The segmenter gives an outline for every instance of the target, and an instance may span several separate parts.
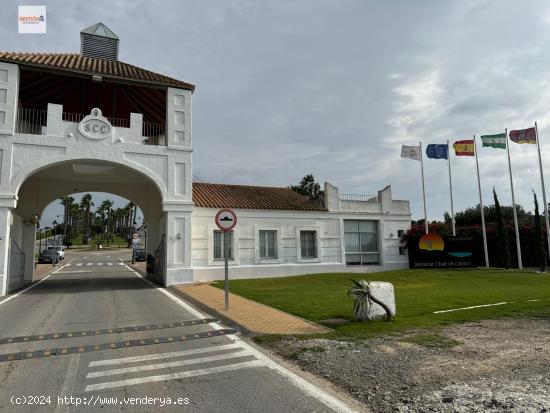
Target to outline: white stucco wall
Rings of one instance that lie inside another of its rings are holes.
[[[410,226],[410,215],[370,213],[361,211],[319,212],[248,210],[238,209],[236,213],[238,218],[238,223],[234,233],[234,259],[230,261],[232,279],[244,278],[271,277],[329,272],[371,272],[402,268],[406,268],[408,264],[407,256],[399,254],[400,241],[397,235],[397,230],[407,230]],[[214,220],[217,209],[195,207],[192,214],[193,225],[192,238],[192,266],[195,281],[205,281],[223,278],[223,261],[213,259],[213,234],[217,229]],[[378,221],[379,225],[380,265],[358,266],[345,266],[345,249],[343,233],[343,222],[347,219],[361,219]],[[278,256],[276,260],[260,259],[258,233],[259,229],[277,230],[278,242]],[[318,235],[318,259],[306,260],[300,259],[299,230],[316,230]]]

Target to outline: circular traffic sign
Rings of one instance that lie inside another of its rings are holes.
[[[230,231],[236,226],[237,222],[237,217],[233,210],[227,209],[222,209],[215,215],[215,222],[218,227],[223,231]]]
[[[138,233],[134,233],[133,235],[133,239],[139,239],[139,234]]]

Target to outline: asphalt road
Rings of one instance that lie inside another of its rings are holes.
[[[274,362],[233,332],[220,324],[203,320],[205,316],[165,289],[157,288],[143,279],[122,261],[130,258],[129,251],[70,252],[54,274],[41,283],[18,295],[5,297],[0,303],[0,411],[105,412],[129,411],[252,412],[318,412],[349,411],[346,405]]]

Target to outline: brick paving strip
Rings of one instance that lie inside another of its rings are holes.
[[[209,309],[221,318],[226,318],[245,329],[253,333],[266,334],[317,334],[331,332],[331,329],[292,315],[231,293],[229,297],[229,311],[224,311],[224,291],[207,284],[195,284],[193,285],[178,285],[170,287],[185,297],[201,304]]]

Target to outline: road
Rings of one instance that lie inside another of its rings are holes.
[[[66,259],[48,279],[17,295],[0,300],[0,411],[105,412],[129,411],[254,412],[340,412],[349,411],[346,405],[273,361],[233,331],[213,321],[167,290],[150,284],[124,262],[131,257],[127,249],[120,252],[112,251],[68,252]]]

